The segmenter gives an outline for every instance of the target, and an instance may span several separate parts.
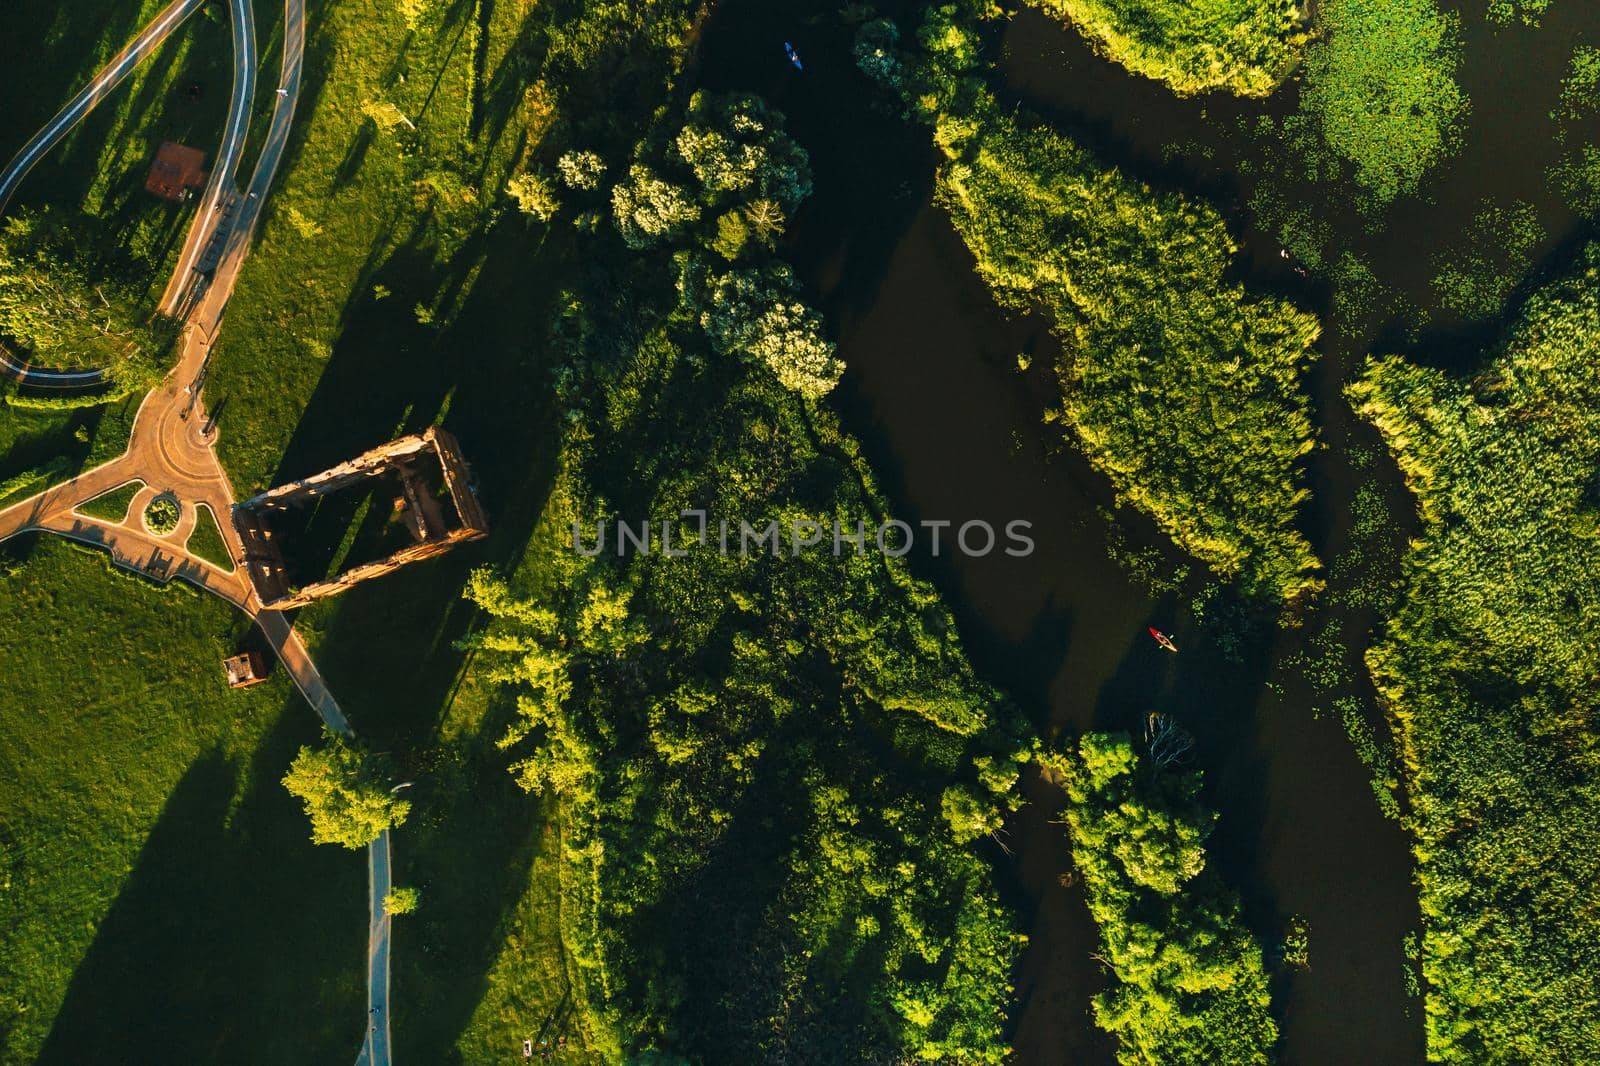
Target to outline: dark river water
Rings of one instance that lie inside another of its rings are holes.
[[[973,272],[971,258],[930,194],[935,162],[927,130],[905,124],[851,64],[852,30],[833,9],[805,3],[724,1],[705,30],[700,77],[712,89],[759,91],[783,110],[816,169],[816,192],[789,233],[786,250],[827,314],[849,369],[836,396],[847,427],[861,438],[899,515],[907,519],[1031,521],[1038,549],[1029,557],[919,559],[950,600],[977,668],[1026,709],[1045,736],[1102,728],[1136,729],[1150,710],[1173,714],[1194,736],[1208,802],[1221,813],[1210,860],[1244,898],[1247,919],[1271,954],[1291,914],[1305,915],[1311,926],[1311,967],[1275,983],[1283,1063],[1337,1066],[1423,1062],[1422,1003],[1406,994],[1403,940],[1420,925],[1406,835],[1378,810],[1367,774],[1329,702],[1354,696],[1381,737],[1384,733],[1360,659],[1376,619],[1329,596],[1298,629],[1262,629],[1234,644],[1225,628],[1196,625],[1187,606],[1206,584],[1199,567],[1160,596],[1130,578],[1110,553],[1114,544],[1155,553],[1168,569],[1182,562],[1139,516],[1109,513],[1110,488],[1042,417],[1054,396],[1048,370],[1055,352],[1045,321],[1000,312]],[[1244,208],[1249,196],[1232,175],[1254,146],[1238,120],[1294,110],[1293,83],[1267,101],[1183,100],[1094,56],[1071,31],[1024,11],[995,40],[996,90],[1152,184],[1198,192],[1223,207],[1241,241],[1240,274],[1255,289],[1285,293],[1331,320],[1327,288],[1296,277]],[[1530,202],[1548,233],[1534,257],[1557,260],[1579,225],[1544,180],[1560,149],[1525,116],[1547,114],[1585,14],[1557,2],[1542,31],[1491,28],[1476,14],[1463,19],[1463,86],[1474,102],[1462,150],[1413,203],[1373,224],[1324,190],[1305,190],[1341,244],[1363,255],[1383,281],[1418,307],[1431,302],[1432,250],[1463,231],[1484,200]],[[1013,1039],[1022,1064],[1112,1063],[1114,1046],[1091,1022],[1088,1001],[1105,979],[1091,955],[1098,946],[1057,817],[1064,797],[1046,781],[1030,782],[1030,804],[1011,827],[1002,871],[1030,938],[1019,974]],[[1349,546],[1351,498],[1364,481],[1378,482],[1399,522],[1392,541],[1403,544],[1411,507],[1388,463],[1351,464],[1348,446],[1382,453],[1375,435],[1356,421],[1339,393],[1369,351],[1398,338],[1462,365],[1493,325],[1443,321],[1425,326],[1377,320],[1328,331],[1309,381],[1325,446],[1312,456],[1306,531],[1326,561]],[[1331,623],[1347,635],[1336,691],[1316,693],[1284,663]],[[1161,653],[1145,633],[1150,624],[1174,633],[1183,654]],[[786,67],[782,44],[792,40],[807,63],[803,75]],[[1515,66],[1499,59],[1506,44],[1518,49]]]

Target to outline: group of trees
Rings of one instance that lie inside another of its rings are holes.
[[[637,146],[632,163],[609,190],[610,216],[625,248],[637,253],[666,249],[676,254],[682,303],[696,313],[714,349],[721,355],[763,362],[785,386],[808,398],[819,398],[834,388],[844,368],[824,334],[821,316],[805,303],[791,269],[771,254],[790,217],[811,190],[810,164],[804,153],[784,131],[783,117],[758,97],[745,94],[718,95],[698,92],[690,98],[679,121],[665,123]],[[506,190],[524,215],[548,223],[562,207],[555,180],[535,170],[513,177]],[[557,175],[578,202],[600,198],[606,161],[593,151],[569,151],[558,160]],[[598,215],[591,210],[578,217],[591,223]]]
[[[0,341],[16,347],[20,356],[50,368],[104,368],[123,385],[126,393],[145,386],[157,376],[176,336],[173,322],[153,315],[141,286],[142,264],[118,245],[96,238],[86,226],[78,225],[53,210],[35,211],[22,209],[0,221]]]
[[[1293,604],[1320,588],[1316,556],[1295,523],[1306,495],[1300,463],[1313,444],[1309,400],[1300,382],[1320,327],[1314,316],[1279,298],[1255,298],[1225,277],[1235,245],[1221,216],[1207,204],[1184,195],[1159,193],[1124,176],[1063,135],[1003,111],[976,75],[978,47],[971,5],[934,8],[917,36],[921,47],[897,79],[908,105],[932,123],[946,159],[938,174],[938,195],[997,300],[1009,308],[1043,308],[1053,317],[1064,354],[1058,368],[1064,421],[1096,466],[1108,474],[1121,497],[1149,514],[1187,550],[1253,595]]]
[[[984,855],[1015,801],[1018,730],[997,694],[978,680],[957,643],[953,620],[932,589],[878,551],[723,554],[713,531],[718,520],[837,519],[846,529],[887,511],[854,442],[812,398],[831,383],[817,365],[819,321],[795,296],[788,268],[772,259],[757,224],[762,210],[787,218],[810,185],[806,158],[781,131],[781,116],[751,97],[697,97],[642,144],[610,195],[618,233],[593,232],[595,270],[578,278],[554,330],[557,402],[566,410],[558,473],[528,555],[515,574],[476,573],[466,592],[489,620],[472,642],[516,709],[502,743],[517,782],[558,811],[564,861],[563,936],[584,996],[612,1024],[619,1049],[733,1061],[871,1062],[918,1057],[957,1062],[999,1062],[1017,937]],[[677,517],[686,509],[705,512],[712,534],[674,549],[587,557],[572,550],[575,521]],[[735,212],[752,225],[746,245],[732,248],[721,220]]]
[[[1237,898],[1205,865],[1204,843],[1215,817],[1199,805],[1199,774],[1161,767],[1152,756],[1141,757],[1126,734],[1087,734],[1074,751],[1046,759],[1064,777],[1069,800],[1066,813],[1076,871],[1080,873],[1114,981],[1094,1002],[1096,1023],[1117,1036],[1120,1061],[1128,1066],[1231,1066],[1271,1062],[1277,1037],[1262,951],[1242,922]]]
[[[1079,0],[1029,0],[1045,10],[1071,22],[1111,58],[1139,74],[1164,81],[1182,96],[1217,89],[1248,96],[1265,96],[1272,92],[1297,61],[1308,37],[1308,21],[1298,0]]]
[[[1381,430],[1418,499],[1423,531],[1406,563],[1407,592],[1368,663],[1396,727],[1407,778],[1424,924],[1422,961],[1429,997],[1427,1028],[1430,1060],[1449,1063],[1588,1061],[1600,1036],[1595,976],[1600,970],[1600,693],[1600,649],[1588,636],[1600,622],[1600,399],[1600,246],[1590,246],[1570,275],[1533,296],[1494,361],[1469,382],[1395,358],[1376,360],[1350,392],[1360,412]]]
[[[698,93],[690,99],[681,123],[663,129],[641,143],[626,178],[611,190],[614,225],[628,247],[637,250],[668,247],[680,252],[680,287],[685,306],[698,309],[701,324],[719,354],[751,357],[767,365],[785,386],[811,399],[825,395],[837,382],[844,369],[823,332],[821,317],[804,303],[788,265],[769,257],[775,241],[811,188],[810,161],[784,130],[783,117],[755,96]]]

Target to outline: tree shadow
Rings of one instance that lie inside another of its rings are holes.
[[[530,935],[513,921],[517,905],[532,884],[531,874],[537,861],[562,862],[552,807],[518,789],[494,743],[513,713],[504,706],[489,715],[478,734],[461,746],[444,746],[443,761],[419,783],[421,818],[405,830],[406,847],[399,854],[405,882],[420,886],[425,905],[417,912],[415,930],[401,928],[411,947],[396,956],[398,1040],[421,1062],[461,1063],[457,1045],[489,989],[489,977],[501,954]],[[534,1004],[521,1004],[531,1013],[520,1021],[530,1032],[539,1022]]]
[[[298,746],[316,738],[315,719],[295,696],[245,767],[215,749],[195,762],[173,790],[132,871],[75,972],[40,1058],[41,1063],[79,1063],[112,1059],[128,1063],[302,1061],[348,1054],[360,1019],[364,995],[365,897],[362,866],[353,854],[309,843],[303,812],[278,782]]]

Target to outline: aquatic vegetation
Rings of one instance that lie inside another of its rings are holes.
[[[1456,80],[1460,50],[1456,15],[1441,13],[1433,0],[1326,0],[1319,12],[1320,37],[1309,47],[1300,109],[1334,153],[1352,165],[1355,179],[1373,206],[1382,206],[1400,196],[1416,192],[1426,172],[1456,150],[1468,101]]]
[[[1600,107],[1600,49],[1592,46],[1580,45],[1575,48],[1570,61],[1569,72],[1562,82],[1561,103],[1552,116],[1569,120],[1578,119]]]
[[[1313,550],[1294,523],[1307,495],[1299,465],[1313,443],[1308,399],[1300,384],[1320,327],[1313,316],[1278,298],[1252,299],[1242,286],[1225,278],[1236,245],[1215,209],[1188,196],[1159,193],[1130,179],[1058,132],[1007,114],[986,90],[965,77],[976,57],[975,32],[946,9],[936,9],[919,36],[925,46],[908,102],[931,122],[944,156],[936,192],[999,304],[1022,311],[1042,307],[1052,316],[1065,353],[1057,368],[1062,396],[1061,420],[1125,501],[1149,514],[1186,550],[1255,597],[1295,604],[1322,587]]]
[[[1486,201],[1465,232],[1462,247],[1442,250],[1434,256],[1437,272],[1432,282],[1442,308],[1463,318],[1487,318],[1498,313],[1514,289],[1533,267],[1532,251],[1547,236],[1532,205],[1521,201],[1506,207]]]
[[[1199,804],[1200,775],[1157,766],[1149,755],[1141,757],[1126,734],[1087,734],[1073,753],[1047,757],[1048,764],[1064,778],[1069,801],[1065,815],[1074,854],[1114,982],[1093,1001],[1096,1024],[1117,1036],[1119,1062],[1127,1065],[1206,1066],[1217,1063],[1254,1064],[1271,1062],[1278,1031],[1270,1011],[1270,996],[1262,951],[1241,920],[1238,898],[1207,868],[1203,844],[1216,818]]]
[[[1560,122],[1556,136],[1565,144],[1574,134],[1589,125],[1600,108],[1600,48],[1580,46],[1575,49],[1567,76],[1563,79],[1560,105],[1552,113],[1552,118]],[[1551,169],[1548,178],[1575,212],[1592,218],[1600,216],[1600,147],[1592,143],[1579,143],[1567,151],[1564,158]]]
[[[1393,719],[1407,783],[1424,920],[1422,963],[1429,992],[1427,1026],[1430,1059],[1441,1062],[1582,1061],[1591,1056],[1600,1025],[1593,983],[1600,961],[1600,744],[1596,721],[1600,649],[1588,636],[1600,620],[1600,573],[1593,564],[1600,541],[1600,384],[1593,373],[1600,347],[1600,246],[1589,247],[1568,277],[1533,295],[1494,361],[1469,382],[1394,358],[1376,360],[1349,392],[1359,411],[1382,431],[1418,500],[1423,529],[1406,564],[1407,595],[1389,622],[1386,640],[1367,655],[1372,675]]]
[[[1272,0],[1266,4],[1247,0],[1029,0],[1048,12],[1071,22],[1111,58],[1139,74],[1166,82],[1181,96],[1218,89],[1246,96],[1269,95],[1298,61],[1309,34],[1307,21],[1297,0]]]
[[[1492,21],[1504,24],[1515,22],[1528,26],[1536,26],[1549,7],[1551,0],[1488,0],[1487,15]]]
[[[1284,965],[1297,970],[1305,970],[1310,968],[1310,921],[1302,915],[1297,914],[1292,916],[1283,940],[1281,957]]]

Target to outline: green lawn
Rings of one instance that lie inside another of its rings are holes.
[[[225,543],[215,515],[207,505],[197,505],[197,523],[187,542],[186,548],[189,552],[227,571],[233,571],[235,565]]]
[[[496,375],[507,370],[504,345],[521,346],[515,329],[532,321],[501,305],[512,329],[485,316],[464,335],[454,329],[487,261],[511,243],[523,255],[533,243],[520,223],[505,237],[490,236],[493,212],[525,134],[523,93],[487,53],[516,38],[525,16],[522,3],[495,4],[486,36],[466,6],[410,35],[396,9],[338,5],[324,10],[308,47],[306,87],[298,111],[302,140],[290,149],[255,249],[241,274],[207,387],[213,402],[229,404],[220,419],[219,453],[241,496],[267,486],[288,469],[304,474],[439,418],[467,366]],[[365,102],[394,104],[418,127],[381,130],[361,110]]]
[[[567,1062],[592,1054],[586,1005],[569,996],[559,939],[557,837],[539,801],[517,790],[494,743],[510,717],[454,646],[474,614],[460,592],[471,565],[519,559],[548,489],[556,436],[542,355],[567,272],[580,268],[567,218],[546,230],[502,209],[505,177],[529,155],[548,168],[558,150],[542,138],[559,128],[562,144],[628,151],[661,86],[658,69],[642,90],[618,75],[626,66],[659,62],[652,48],[613,55],[607,34],[671,35],[681,0],[600,11],[505,0],[477,11],[438,5],[439,16],[410,35],[395,8],[335,5],[320,14],[311,39],[298,128],[256,246],[243,271],[212,366],[207,395],[221,405],[219,453],[240,495],[331,465],[393,437],[440,422],[459,436],[493,529],[490,539],[310,608],[297,621],[358,734],[377,750],[392,751],[415,786],[416,814],[395,836],[396,882],[421,888],[421,907],[395,924],[395,1043],[417,1062],[484,1062],[518,1055],[524,1037],[568,1036]],[[354,503],[328,500],[311,516],[300,548],[331,553],[368,533]],[[360,112],[366,102],[394,103],[419,129],[380,130]],[[557,117],[569,92],[605,96],[619,81],[640,100],[590,104]],[[649,17],[654,7],[672,8],[672,19]]]
[[[126,450],[133,420],[142,397],[130,397],[108,405],[65,411],[39,411],[0,405],[0,484],[18,479],[30,471],[53,471],[45,480],[31,483],[15,498],[0,497],[0,505],[23,498],[84,470],[108,461]],[[65,466],[55,463],[64,458]]]
[[[123,523],[127,517],[129,505],[145,483],[136,480],[105,493],[76,508],[78,512],[113,523]]]
[[[319,724],[280,672],[269,684],[230,693],[219,668],[243,624],[229,607],[189,590],[158,588],[109,568],[104,557],[51,538],[8,541],[0,580],[0,874],[0,1063],[343,1061],[355,1052],[364,1009],[365,873],[359,858],[310,845],[299,808],[278,783],[297,746],[315,739]]]

